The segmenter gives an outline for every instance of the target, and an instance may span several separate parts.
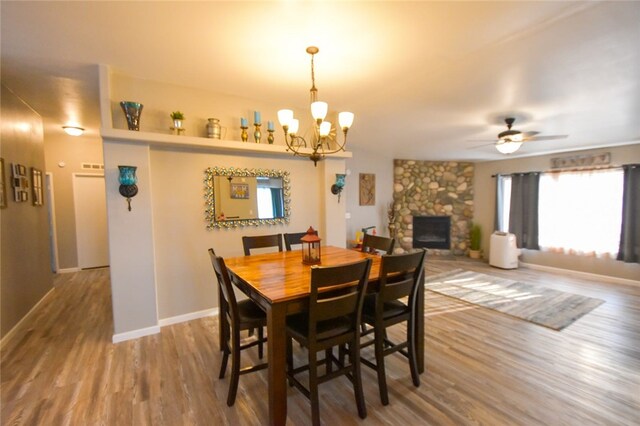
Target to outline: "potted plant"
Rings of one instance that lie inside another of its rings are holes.
[[[480,225],[473,223],[470,232],[470,249],[469,254],[470,258],[477,259],[481,259],[481,234],[482,234]]]
[[[170,114],[170,116],[174,122],[174,128],[178,129],[182,128],[182,122],[185,118],[183,113],[180,111],[175,111]]]

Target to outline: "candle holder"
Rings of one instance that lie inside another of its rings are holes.
[[[254,135],[255,143],[260,143],[261,135],[261,130],[260,132],[261,124],[259,123],[254,123],[255,128]]]
[[[247,131],[248,127],[246,126],[241,126],[242,131],[241,134],[241,138],[243,142],[247,142],[248,140],[248,135]]]
[[[119,192],[122,196],[126,198],[128,207],[128,211],[131,211],[131,200],[138,192],[136,172],[137,167],[133,166],[119,165]]]
[[[269,134],[268,135],[268,139],[267,137],[268,144],[273,144],[274,142],[274,134],[273,136],[274,131],[273,129],[271,130],[267,130]]]

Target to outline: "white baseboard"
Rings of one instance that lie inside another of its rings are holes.
[[[160,333],[160,326],[156,325],[156,326],[147,327],[147,328],[138,329],[127,332],[116,334],[113,335],[112,340],[113,343],[119,343],[124,341],[131,340],[146,336]]]
[[[214,316],[219,314],[219,308],[212,308],[204,310],[181,315],[162,319],[159,320],[159,326],[162,327],[193,320],[209,316]]]
[[[56,273],[68,273],[79,272],[81,269],[77,267],[73,267],[75,268],[65,268],[57,270]]]
[[[519,265],[526,268],[551,272],[566,273],[584,278],[591,279],[620,284],[640,286],[640,281],[629,279],[591,273],[547,266],[543,265],[520,262]]]
[[[161,319],[158,321],[158,325],[141,329],[134,330],[124,333],[114,334],[112,338],[113,344],[117,343],[159,333],[162,327],[189,321],[205,317],[218,315],[219,311],[219,308],[212,308],[204,310],[167,318]]]
[[[0,349],[4,348],[5,344],[9,341],[20,327],[32,314],[43,302],[51,293],[56,287],[52,287],[32,308],[28,311],[16,325],[10,330],[5,335],[0,341]]]

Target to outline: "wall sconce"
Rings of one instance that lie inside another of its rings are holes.
[[[345,182],[346,174],[336,174],[336,179],[335,183],[331,186],[331,190],[332,194],[337,195],[338,195],[338,204],[340,201],[341,193],[345,185]]]
[[[120,182],[119,192],[122,196],[126,198],[128,205],[128,210],[131,211],[131,206],[130,204],[131,198],[135,196],[138,192],[136,172],[137,166],[118,166],[119,170],[119,184]]]
[[[321,250],[320,243],[321,239],[317,236],[317,231],[310,226],[306,233],[300,240],[302,244],[302,260],[303,264],[313,265],[321,263]]]

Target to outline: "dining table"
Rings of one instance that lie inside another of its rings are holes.
[[[287,416],[286,351],[286,320],[287,316],[308,310],[310,290],[311,266],[302,263],[302,250],[293,250],[227,258],[225,262],[233,283],[247,296],[256,303],[266,312],[267,322],[268,394],[270,425],[285,425]],[[321,262],[319,266],[334,266],[370,258],[372,261],[367,292],[377,292],[381,260],[381,256],[356,250],[324,245],[321,249]],[[416,349],[419,374],[424,371],[424,297],[417,297]],[[229,325],[226,320],[225,307],[221,303],[219,327],[220,348],[229,331]],[[424,278],[419,284],[418,295],[424,294]]]

